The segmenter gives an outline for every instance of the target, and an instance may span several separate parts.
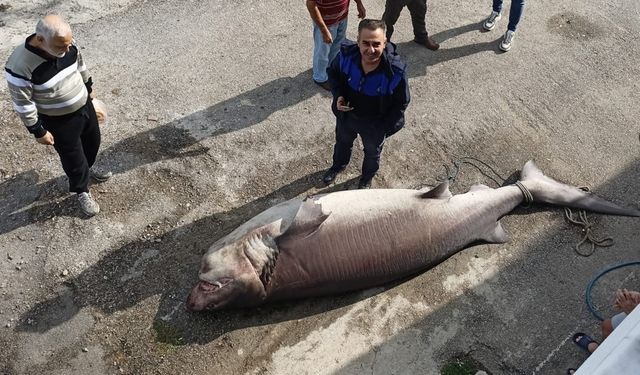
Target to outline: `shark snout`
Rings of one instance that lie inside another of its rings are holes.
[[[196,284],[187,298],[186,307],[192,311],[201,311],[207,309],[212,309],[216,307],[216,301],[222,297],[218,293],[223,289],[234,279],[230,278],[224,278],[211,282],[201,280]]]

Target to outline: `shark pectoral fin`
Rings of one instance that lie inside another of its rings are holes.
[[[504,229],[499,221],[497,221],[495,226],[482,236],[482,239],[489,243],[504,243],[508,241],[508,236]]]
[[[310,234],[317,230],[320,225],[328,218],[329,213],[325,214],[322,209],[321,204],[317,203],[312,199],[305,199],[302,203],[292,222],[280,237],[280,238],[297,236],[305,236]]]
[[[440,184],[434,188],[426,192],[421,194],[421,198],[426,199],[447,199],[452,197],[452,193],[449,190],[449,182],[445,181]]]
[[[471,186],[469,192],[480,191],[485,190],[489,190],[493,189],[488,186],[483,184],[475,184]]]

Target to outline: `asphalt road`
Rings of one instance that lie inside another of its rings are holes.
[[[562,209],[543,207],[521,208],[501,220],[511,239],[507,244],[471,246],[425,273],[395,285],[342,296],[290,302],[244,311],[189,313],[183,303],[196,278],[200,258],[210,244],[262,210],[287,198],[353,187],[359,175],[360,151],[332,188],[317,184],[331,157],[335,126],[328,95],[311,82],[311,23],[302,1],[226,1],[51,2],[15,2],[0,12],[3,39],[0,56],[5,61],[11,46],[30,33],[38,14],[57,7],[67,14],[94,80],[96,93],[110,108],[99,162],[117,173],[109,182],[91,187],[104,211],[90,220],[79,215],[54,151],[36,144],[13,114],[5,87],[0,94],[0,370],[8,374],[438,374],[443,367],[463,356],[491,374],[558,374],[586,359],[570,339],[577,329],[599,337],[598,324],[582,301],[589,278],[610,265],[639,258],[640,219],[590,215],[595,236],[611,236],[616,244],[583,258],[572,249],[584,233],[564,220]],[[493,32],[481,32],[481,22],[490,12],[490,3],[429,2],[428,28],[442,48],[435,53],[413,43],[408,12],[399,19],[394,40],[409,66],[412,101],[407,112],[407,127],[387,142],[375,188],[432,186],[452,162],[466,156],[483,160],[505,178],[533,158],[546,174],[578,186],[584,186],[617,203],[638,207],[640,88],[640,2],[573,0],[528,2],[511,52],[501,53],[497,46],[507,22],[505,16]],[[612,292],[618,287],[640,288],[638,269],[631,266],[607,275],[594,289],[594,301],[604,314],[611,314]],[[460,194],[475,182],[496,185],[474,167],[464,164],[451,190]],[[382,15],[383,1],[364,1],[370,18]],[[355,39],[357,22],[353,3],[348,36]]]

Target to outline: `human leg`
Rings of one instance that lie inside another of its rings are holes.
[[[322,83],[328,81],[327,69],[329,61],[329,55],[331,44],[325,43],[319,27],[314,22],[313,29],[314,48],[313,53],[313,79],[315,82]]]
[[[427,4],[426,0],[413,0],[408,2],[407,7],[410,13],[414,35],[416,40],[426,40],[428,34],[426,28],[426,23],[425,21],[427,8]]]
[[[603,340],[607,338],[613,331],[613,325],[611,319],[604,319],[606,320],[602,321],[601,326],[602,336]]]
[[[346,115],[344,115],[336,118],[336,142],[334,147],[333,160],[333,164],[325,173],[322,179],[324,183],[329,184],[334,181],[337,176],[337,174],[343,170],[349,162],[352,152],[353,143],[357,135],[356,131],[352,129],[349,123],[345,119]]]
[[[414,40],[415,42],[424,46],[429,49],[434,51],[438,49],[440,45],[432,38],[427,34],[425,17],[426,17],[427,4],[426,0],[411,0],[407,6],[410,12],[414,34]]]
[[[336,123],[336,143],[334,147],[333,162],[331,169],[335,171],[340,171],[346,167],[349,162],[352,152],[353,143],[357,136],[357,132],[352,127],[349,121],[345,118],[337,118]]]
[[[346,36],[346,32],[348,24],[348,20],[346,18],[335,25],[335,28],[330,28],[332,35],[333,39],[328,56],[328,62],[329,64],[334,60],[338,53],[340,49],[340,47]]]
[[[503,0],[493,0],[493,2],[492,6],[493,12],[500,13],[502,12]]]
[[[381,154],[384,144],[385,139],[384,132],[382,132],[377,129],[367,129],[369,130],[360,132],[364,148],[364,157],[362,167],[362,171],[361,182],[366,184],[368,181],[369,185],[379,168]]]
[[[408,4],[408,0],[386,0],[385,5],[385,9],[381,19],[385,21],[386,29],[387,27],[386,34],[387,39],[389,42],[394,31],[394,26],[397,21],[404,6]]]
[[[83,118],[79,112],[72,115],[56,117],[52,116],[42,116],[44,127],[54,136],[54,148],[57,152],[60,158],[63,169],[69,180],[69,191],[77,193],[88,192],[89,172],[89,168],[82,144],[81,137],[84,123]]]
[[[610,318],[611,319],[606,319],[601,323],[601,327],[603,340],[607,338],[620,323],[626,318],[627,314],[623,312],[618,314],[617,314]]]
[[[107,170],[102,170],[94,168],[96,158],[101,142],[101,132],[93,102],[90,99],[87,103],[86,112],[86,117],[85,126],[81,134],[81,140],[85,157],[86,157],[89,168],[89,174],[91,179],[97,182],[103,182],[108,180],[112,176],[112,172]]]
[[[57,117],[49,116],[42,116],[44,127],[54,136],[54,148],[59,154],[63,169],[69,180],[69,191],[77,193],[80,208],[87,216],[92,216],[98,213],[100,208],[89,192],[88,186],[90,173],[87,155],[91,158],[91,164],[95,159],[99,142],[99,128],[96,139],[96,129],[90,129],[88,110],[86,106],[71,115]],[[93,112],[94,126],[98,127],[95,112]],[[85,143],[90,150],[85,150],[83,146]]]
[[[80,137],[84,154],[89,168],[90,168],[94,165],[101,141],[101,133],[97,118],[97,116],[91,100],[88,100],[85,113],[83,113],[84,124]]]
[[[492,12],[489,16],[483,23],[483,28],[488,31],[491,31],[495,26],[502,16],[501,14],[503,2],[502,0],[494,0],[492,7]]]
[[[523,13],[525,0],[511,0],[511,6],[509,16],[509,23],[507,29],[513,32],[515,32],[518,24],[520,20]]]

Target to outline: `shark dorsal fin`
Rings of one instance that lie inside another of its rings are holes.
[[[321,204],[315,202],[313,199],[307,198],[301,204],[292,222],[283,234],[278,238],[283,238],[297,236],[306,236],[316,231],[321,224],[326,220],[330,213],[323,213]]]
[[[447,199],[453,196],[449,190],[449,181],[445,181],[440,184],[432,189],[422,194],[421,193],[421,198],[426,199]]]

